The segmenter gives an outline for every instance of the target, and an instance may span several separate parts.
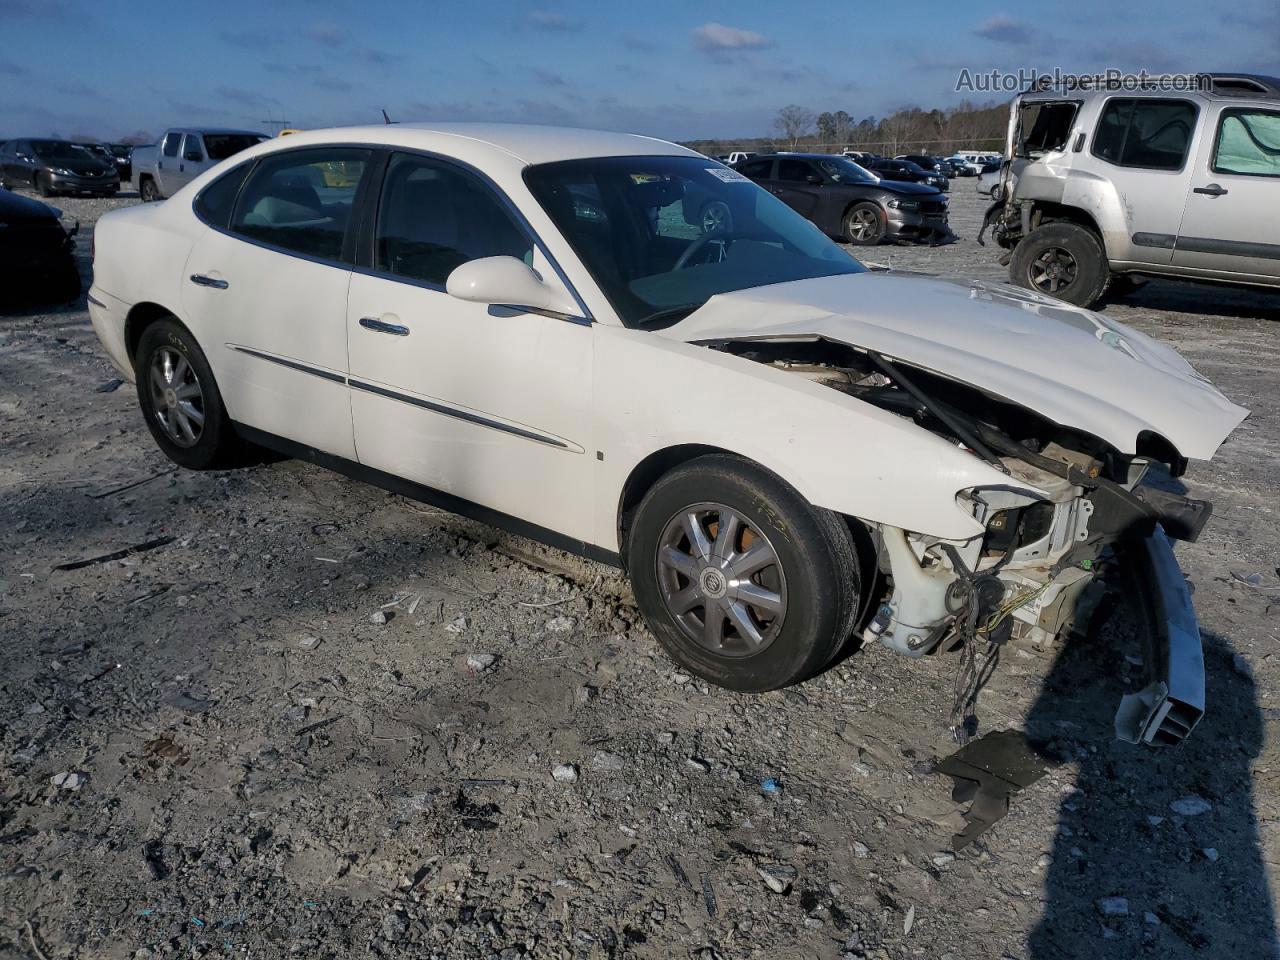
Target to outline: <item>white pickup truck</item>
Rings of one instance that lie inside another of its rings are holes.
[[[267,135],[254,131],[208,128],[170,128],[157,145],[134,147],[131,183],[145,202],[160,200],[172,195],[196,177],[224,159],[267,139]]]

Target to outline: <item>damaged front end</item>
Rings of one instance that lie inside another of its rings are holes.
[[[818,338],[810,341],[723,341],[715,347],[796,374],[913,421],[986,461],[1007,477],[1007,483],[961,490],[957,504],[980,524],[983,532],[966,540],[949,540],[883,524],[870,524],[888,585],[863,635],[909,657],[1018,641],[1047,645],[1074,628],[1083,628],[1103,588],[1099,575],[1104,568],[1124,569],[1147,629],[1149,683],[1139,692],[1124,698],[1116,718],[1117,736],[1129,742],[1168,746],[1189,735],[1204,711],[1204,669],[1199,633],[1187,588],[1172,553],[1169,537],[1194,541],[1211,513],[1210,504],[1138,484],[1152,466],[1178,477],[1187,464],[1167,441],[1151,433],[1140,440],[1136,454],[1124,454],[1097,437],[1056,424],[1028,409],[956,381],[862,349]]]

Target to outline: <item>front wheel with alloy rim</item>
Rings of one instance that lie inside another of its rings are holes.
[[[140,197],[143,202],[153,202],[160,199],[158,190],[153,179],[146,177],[141,180],[140,187]]]
[[[1085,227],[1069,222],[1056,222],[1039,227],[1017,244],[1010,265],[1010,278],[1013,283],[1081,307],[1089,307],[1102,297],[1110,274],[1105,253],[1098,235]]]
[[[135,353],[134,364],[138,399],[149,429],[161,450],[175,463],[193,469],[209,469],[230,465],[241,446],[224,408],[212,371],[201,349],[189,332],[175,318],[169,317],[154,322],[144,330]]]
[[[690,460],[657,480],[631,518],[627,547],[627,562],[637,603],[660,643],[682,667],[706,680],[734,690],[762,692],[804,680],[823,668],[850,635],[860,602],[859,572],[851,532],[842,518],[812,506],[779,477],[742,458],[717,454]]]
[[[886,235],[886,216],[877,204],[870,202],[863,202],[855,205],[847,212],[843,226],[846,242],[856,245],[875,245]]]

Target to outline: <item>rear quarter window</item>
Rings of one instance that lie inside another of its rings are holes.
[[[211,226],[226,229],[240,188],[253,163],[243,163],[220,177],[202,191],[197,197],[193,206],[198,217]]]

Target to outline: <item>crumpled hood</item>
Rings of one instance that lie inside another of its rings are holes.
[[[659,333],[688,343],[721,340],[823,338],[879,353],[967,384],[1032,410],[1057,423],[1093,434],[1125,453],[1134,453],[1139,433],[1149,430],[1168,439],[1184,457],[1207,460],[1249,411],[1230,402],[1173,349],[1098,314],[1010,285],[891,272],[873,272],[789,282],[718,295],[685,319]]]

